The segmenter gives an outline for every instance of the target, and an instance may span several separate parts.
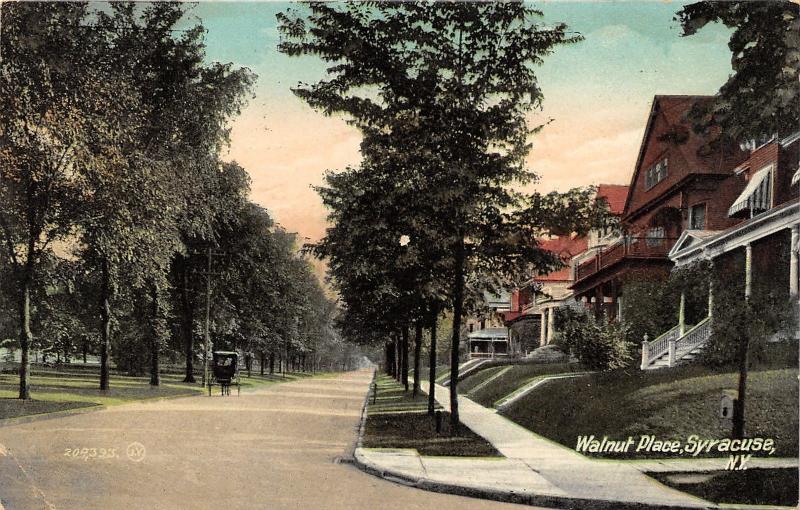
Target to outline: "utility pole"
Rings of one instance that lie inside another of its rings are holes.
[[[211,246],[207,250],[207,270],[206,301],[205,313],[204,334],[204,360],[203,383],[203,388],[207,384],[208,378],[208,356],[210,345],[210,311],[211,289],[211,275],[212,255]]]

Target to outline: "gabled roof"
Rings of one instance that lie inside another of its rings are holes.
[[[605,199],[609,207],[610,212],[615,215],[619,215],[623,212],[628,193],[629,186],[625,185],[609,184],[599,184],[597,187],[597,197]]]
[[[707,142],[704,138],[694,133],[691,127],[685,119],[686,115],[695,104],[712,100],[714,96],[686,95],[656,95],[653,100],[644,132],[630,184],[631,193],[627,194],[623,211],[625,216],[630,214],[631,199],[641,168],[646,148],[650,139],[652,127],[658,114],[663,115],[668,124],[677,128],[687,128],[681,131],[688,136],[685,143],[676,144],[680,154],[686,161],[689,167],[696,168],[702,167],[704,163],[698,155],[698,150]]]
[[[685,230],[681,235],[669,253],[668,256],[672,257],[674,255],[693,246],[701,243],[706,240],[719,234],[722,231],[708,230]]]

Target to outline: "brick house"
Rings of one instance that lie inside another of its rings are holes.
[[[710,260],[714,272],[719,275],[724,274],[728,285],[740,292],[743,299],[749,299],[755,286],[760,286],[785,295],[800,312],[800,186],[800,131],[783,138],[774,137],[762,143],[749,142],[742,147],[750,150],[749,156],[732,170],[732,175],[720,184],[720,189],[726,190],[744,186],[740,193],[732,197],[727,192],[721,193],[718,199],[721,205],[726,208],[730,225],[715,229],[713,225],[702,230],[689,229],[683,232],[669,254],[670,260],[680,267],[699,260]],[[693,326],[685,324],[683,305],[685,300],[682,295],[678,324],[654,340],[643,342],[641,369],[673,366],[700,351],[710,335],[714,312],[714,293],[711,287],[708,293],[708,316]],[[795,337],[800,337],[799,332],[788,332]]]
[[[579,261],[575,268],[575,281],[571,287],[576,297],[599,316],[604,313],[611,318],[619,319],[626,281],[666,278],[673,264],[667,255],[684,231],[692,230],[702,237],[705,231],[723,230],[734,225],[737,220],[728,216],[728,207],[746,186],[744,177],[733,172],[749,155],[737,145],[710,145],[709,139],[694,132],[686,116],[695,103],[711,100],[711,96],[679,96],[659,95],[654,98],[648,118],[621,217],[624,234],[614,242]]]

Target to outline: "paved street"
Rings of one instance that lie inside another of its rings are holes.
[[[119,406],[102,411],[0,427],[0,500],[7,510],[66,509],[256,509],[376,509],[401,505],[405,508],[470,509],[511,508],[515,506],[412,489],[368,475],[351,466],[332,462],[353,442],[363,400],[370,382],[369,372],[357,372],[330,379],[317,378],[273,386],[237,397],[194,397]],[[77,458],[72,456],[73,449],[79,449]]]

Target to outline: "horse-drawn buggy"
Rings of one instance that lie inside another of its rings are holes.
[[[230,386],[235,385],[237,388],[237,396],[240,395],[240,384],[238,362],[238,353],[230,351],[216,351],[212,353],[211,374],[207,381],[209,397],[211,394],[213,384],[218,384],[221,388],[221,395],[230,395]]]

